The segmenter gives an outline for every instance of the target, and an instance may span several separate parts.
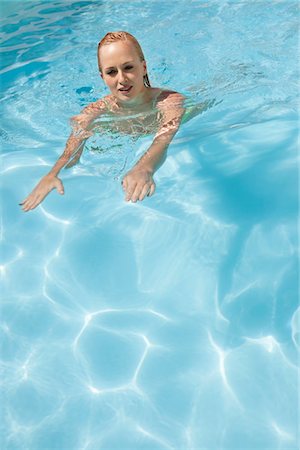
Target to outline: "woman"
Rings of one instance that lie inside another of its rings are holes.
[[[69,167],[77,162],[83,150],[84,144],[87,138],[92,135],[92,129],[94,120],[104,114],[109,114],[116,118],[113,128],[120,133],[130,133],[133,125],[140,125],[144,131],[153,131],[153,115],[155,116],[156,132],[153,142],[147,151],[129,172],[124,176],[122,183],[126,201],[135,202],[153,194],[155,190],[154,173],[165,160],[168,146],[179,127],[184,110],[183,105],[183,96],[175,92],[151,87],[148,76],[146,62],[141,48],[137,40],[129,33],[121,31],[119,32],[107,33],[98,46],[98,63],[101,77],[110,90],[111,94],[89,105],[78,115],[72,118],[73,130],[66,144],[65,150],[48,174],[43,177],[27,198],[20,203],[25,212],[33,209],[40,204],[50,191],[56,188],[60,194],[64,193],[63,183],[58,177],[59,172],[64,166]]]

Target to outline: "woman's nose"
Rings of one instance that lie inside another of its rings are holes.
[[[122,71],[120,71],[119,74],[119,82],[122,83],[126,82],[126,77],[124,72]]]

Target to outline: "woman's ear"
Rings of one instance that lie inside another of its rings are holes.
[[[143,75],[146,75],[147,73],[147,66],[145,61],[143,61]]]

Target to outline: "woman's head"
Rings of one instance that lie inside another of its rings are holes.
[[[98,45],[98,64],[101,75],[107,85],[115,96],[123,100],[129,99],[136,96],[148,87],[150,87],[144,55],[138,41],[129,33],[122,31],[107,33]]]

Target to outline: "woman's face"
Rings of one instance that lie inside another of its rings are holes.
[[[113,95],[122,102],[129,102],[144,92],[147,88],[144,86],[143,77],[146,73],[146,63],[140,60],[139,54],[133,44],[129,41],[118,41],[116,42],[102,46],[99,51],[99,56],[101,67],[101,76]]]

